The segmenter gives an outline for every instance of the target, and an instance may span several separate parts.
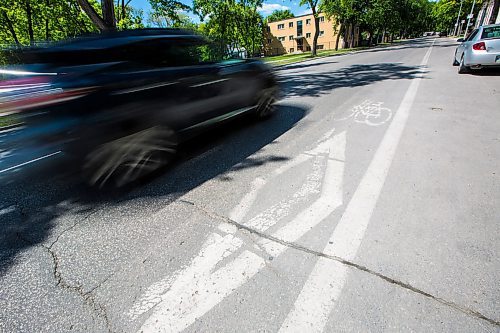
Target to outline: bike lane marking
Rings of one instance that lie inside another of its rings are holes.
[[[215,271],[215,267],[225,258],[234,253],[242,246],[243,241],[231,233],[224,237],[214,232],[204,244],[199,254],[193,259],[188,267],[152,285],[128,313],[132,320],[153,309],[152,313],[146,320],[139,331],[144,332],[177,332],[186,328],[242,285],[248,281],[265,266],[265,260],[260,256],[252,252],[245,250],[231,262]],[[339,150],[331,147],[336,146],[339,139],[338,135],[319,143],[318,147],[308,152],[316,152],[326,158],[329,151],[318,150],[325,148],[330,150],[329,156],[333,157],[333,151]],[[330,158],[325,173],[338,173],[336,170],[332,171],[332,166],[338,166],[338,161]],[[277,172],[278,176],[290,168],[284,166]],[[335,193],[330,190],[323,190],[322,195],[329,195]],[[338,186],[329,181],[327,186],[323,183],[323,187]],[[345,131],[340,136],[342,142],[345,142]],[[221,230],[225,229],[231,232],[236,230],[231,228],[218,228]],[[331,179],[335,177],[325,175],[325,179]],[[296,165],[297,162],[291,161],[290,165]],[[304,229],[305,233],[311,229]],[[282,249],[281,253],[286,249]]]
[[[366,172],[324,249],[323,253],[341,258],[345,260],[353,260],[360,246],[377,202],[407,122],[410,110],[414,102],[423,74],[419,73],[412,81],[371,162]],[[280,332],[322,332],[347,280],[348,268],[339,262],[320,257],[303,287],[293,307],[280,328]],[[419,66],[423,67],[427,65],[433,47],[434,41],[425,54]]]
[[[331,214],[343,203],[343,182],[346,141],[346,132],[344,131],[335,136],[330,144],[331,146],[320,197],[309,206],[303,210],[290,222],[273,233],[273,237],[291,243],[297,240],[321,222]],[[281,254],[286,248],[284,245],[265,239],[258,242],[271,255],[275,257]]]
[[[328,145],[335,130],[334,128],[325,134],[318,142],[318,145],[314,148],[291,159],[291,160],[274,170],[269,179],[274,178],[303,163],[315,156],[328,151]],[[250,190],[240,201],[240,202],[229,214],[229,218],[240,223],[243,223],[243,219],[248,213],[250,209],[257,197],[257,193],[264,187],[268,180],[261,177],[258,177],[252,182]],[[250,227],[254,227],[258,228],[258,224],[250,220],[248,226]],[[222,231],[225,231],[226,226],[222,225],[220,227]],[[259,229],[260,231],[264,231],[266,229]]]

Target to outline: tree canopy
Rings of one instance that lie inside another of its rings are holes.
[[[262,5],[263,0],[193,0],[193,11],[199,15],[201,20],[205,22],[200,27],[201,32],[217,41],[219,56],[223,56],[234,51],[240,51],[245,50],[249,55],[253,56],[261,50],[263,37],[263,19],[258,12],[258,8]]]
[[[160,27],[177,27],[199,31],[217,42],[218,47],[210,51],[220,57],[236,51],[245,52],[249,55],[257,55],[262,49],[264,27],[266,23],[295,17],[291,10],[276,10],[264,20],[258,11],[263,4],[263,0],[193,0],[192,8],[177,0],[149,0],[152,10],[144,20],[145,13],[133,7],[135,0],[0,0],[0,42],[2,46],[11,45],[24,46],[42,42],[59,40],[84,34],[117,29],[121,30],[139,28],[146,25]],[[440,0],[436,2],[429,0],[300,0],[299,3],[308,7],[315,18],[315,29],[312,51],[315,55],[316,43],[319,32],[318,12],[323,12],[332,21],[345,43],[344,47],[351,47],[354,39],[354,27],[371,44],[374,40],[387,40],[386,36],[409,37],[419,36],[426,31],[453,31],[460,5],[460,0]],[[459,20],[465,20],[471,9],[473,0],[464,0]],[[189,17],[189,11],[200,17],[201,23],[196,25]],[[482,0],[477,0],[473,17],[477,16]]]
[[[284,10],[276,10],[266,17],[267,22],[272,22],[286,19],[293,18],[296,16],[288,9]]]

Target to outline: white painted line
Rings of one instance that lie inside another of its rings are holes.
[[[29,164],[45,159],[58,154],[62,152],[60,151],[58,151],[53,153],[34,159],[20,164],[1,170],[0,169],[0,174],[11,170],[16,169]]]
[[[341,132],[326,142],[330,146],[330,151],[322,187],[322,191],[320,197],[311,205],[302,211],[290,222],[276,231],[272,236],[288,242],[294,242],[321,222],[343,203],[343,188],[342,184],[343,180],[346,142],[346,132]],[[269,240],[261,240],[259,243],[273,256],[279,256],[286,248],[282,245]]]
[[[347,260],[353,260],[359,248],[374,210],[403,132],[412,106],[415,99],[422,76],[418,75],[411,83],[368,168],[324,250],[324,253],[341,257]],[[333,308],[340,295],[347,278],[347,267],[335,261],[320,258],[313,269],[296,301],[292,310],[288,315],[281,327],[280,332],[322,332]],[[428,61],[432,48],[431,44],[420,65],[425,66]]]
[[[347,267],[339,262],[324,258],[319,258],[315,266],[294,305],[293,309],[288,315],[281,327],[279,332],[295,332],[300,333],[304,332],[313,333],[321,333],[326,324],[334,302],[337,300],[346,281],[347,271]]]
[[[229,218],[235,221],[242,221],[242,220],[248,212],[256,199],[258,193],[263,187],[266,183],[266,180],[260,177],[258,177],[252,181],[250,190],[242,199],[238,205],[229,213]]]
[[[264,187],[268,180],[262,177],[258,177],[252,182],[250,190],[242,199],[238,205],[229,213],[229,218],[241,224],[257,197],[257,193]],[[319,146],[305,153],[301,154],[293,158],[274,170],[270,178],[276,177],[312,158],[308,153],[315,155],[328,152],[328,147],[329,141],[335,130],[333,129],[326,133],[319,141]],[[225,227],[221,226],[221,230],[225,231]]]
[[[177,332],[186,328],[209,311],[235,290],[247,282],[265,266],[265,260],[258,255],[245,250],[229,263],[216,270],[224,259],[235,253],[242,246],[243,241],[230,233],[223,237],[216,233],[212,233],[197,255],[188,266],[172,276],[167,277],[151,286],[140,300],[136,302],[128,314],[133,320],[137,320],[140,316],[152,310],[152,314],[146,320],[139,331],[144,332]],[[255,181],[252,185],[252,190],[249,195],[244,197],[241,204],[233,211],[232,216],[242,218],[246,215],[258,192],[265,184],[265,180],[261,179]],[[339,184],[333,184],[335,179],[339,178],[336,172],[332,174],[332,165],[341,162],[329,160],[325,178],[326,182],[323,186],[323,195],[336,196]],[[330,155],[343,159],[345,146],[345,133],[341,133],[328,141],[330,145]],[[311,156],[301,154],[280,168],[275,170],[274,175],[278,175],[303,162],[309,160]],[[218,228],[229,233],[235,232],[234,228]]]
[[[301,154],[293,158],[274,170],[270,178],[271,179],[280,175],[312,158],[313,156],[307,154],[319,155],[317,154],[327,153],[329,149],[328,145],[332,143],[329,140],[335,131],[333,129],[326,133],[319,141],[319,145],[306,153]],[[244,218],[247,214],[257,197],[257,193],[264,187],[268,180],[262,177],[258,177],[252,182],[250,190],[243,198],[240,202],[229,214],[229,218],[239,223],[242,223]]]
[[[127,314],[133,319],[135,319],[157,305],[163,302],[165,297],[163,295],[169,291],[179,293],[182,288],[195,285],[202,278],[207,276],[214,268],[217,264],[234,251],[241,247],[242,241],[232,235],[227,235],[223,237],[213,232],[204,243],[198,255],[193,259],[188,267],[182,270],[172,277],[165,278],[150,286],[146,292]]]
[[[361,242],[383,186],[388,172],[393,160],[400,140],[408,119],[409,113],[413,104],[423,75],[419,74],[411,83],[407,91],[374,156],[368,168],[334,232],[330,240],[334,244],[327,244],[325,251],[326,253],[339,256],[349,260],[353,259]],[[432,44],[421,62],[420,66],[426,66],[432,50]]]
[[[175,282],[167,293],[161,296],[161,302],[155,309],[153,313],[144,323],[138,332],[179,332],[191,325],[196,319],[202,316],[229,295],[236,289],[249,280],[260,270],[265,266],[265,261],[259,256],[249,251],[245,250],[233,261],[211,274],[196,273],[192,275],[183,276]]]
[[[280,201],[260,213],[244,224],[246,226],[263,232],[270,228],[289,215],[292,208],[308,200],[309,196],[319,193],[322,179],[322,165],[325,158],[321,156],[316,156],[312,168],[312,172],[307,177],[306,181],[301,186],[298,191],[294,193],[291,197],[285,197]]]
[[[240,202],[229,214],[229,218],[237,222],[242,223],[243,219],[248,213],[251,207],[255,201],[257,197],[258,192],[265,186],[268,180],[267,180],[262,177],[258,177],[252,182],[250,190],[247,192]],[[283,173],[296,166],[306,161],[313,157],[303,154],[301,154],[296,157],[288,161],[276,169],[274,171],[271,178],[278,176]]]

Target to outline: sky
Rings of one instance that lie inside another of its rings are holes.
[[[294,15],[297,16],[311,13],[310,9],[306,6],[299,6],[299,0],[268,0],[264,1],[263,5],[258,11],[265,17],[272,13],[275,10],[283,10],[290,9]],[[145,19],[148,17],[148,13],[151,9],[150,5],[148,0],[132,0],[130,4],[135,8],[143,10]],[[191,13],[186,13],[191,17],[194,22],[199,22],[199,18],[195,15]],[[192,0],[180,0],[188,6],[192,6]]]

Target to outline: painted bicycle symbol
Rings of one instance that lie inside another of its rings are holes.
[[[383,102],[374,102],[367,100],[352,108],[347,116],[338,119],[336,120],[341,121],[346,120],[352,118],[355,122],[359,123],[363,123],[370,126],[379,126],[389,121],[392,116],[392,111],[388,108],[382,106]]]

